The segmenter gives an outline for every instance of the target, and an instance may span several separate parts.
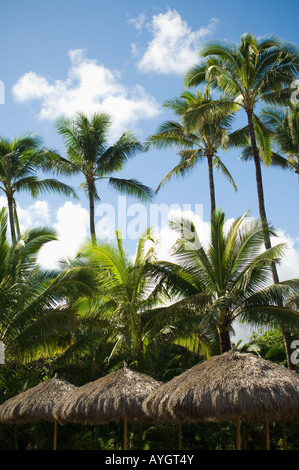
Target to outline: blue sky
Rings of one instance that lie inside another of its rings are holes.
[[[242,34],[247,31],[255,35],[274,34],[299,45],[298,20],[299,9],[297,0],[289,1],[287,8],[281,8],[281,1],[253,0],[248,4],[237,1],[200,1],[86,0],[55,0],[48,1],[28,0],[0,0],[1,23],[0,34],[0,80],[5,84],[5,104],[0,105],[1,135],[7,138],[30,132],[38,132],[46,145],[64,154],[63,145],[54,128],[55,119],[61,114],[71,115],[76,110],[110,112],[114,120],[111,139],[116,138],[124,130],[131,129],[143,141],[156,130],[159,124],[173,115],[161,107],[164,100],[178,96],[181,91],[184,73],[197,61],[197,51],[202,43],[210,39],[228,40],[238,43]],[[73,254],[78,245],[88,234],[88,203],[79,190],[80,200],[76,201],[50,195],[41,195],[35,202],[25,193],[18,197],[20,216],[23,228],[37,223],[53,225],[59,230],[62,241],[47,252],[48,259]],[[263,172],[267,217],[280,231],[280,238],[290,243],[283,276],[299,276],[298,200],[299,188],[296,176],[288,172],[267,168]],[[238,152],[230,152],[221,156],[237,183],[238,193],[219,173],[215,175],[217,205],[223,209],[229,218],[240,216],[249,208],[251,216],[258,216],[258,210],[254,168],[252,163],[243,164],[238,160]],[[165,185],[155,199],[155,204],[202,205],[204,222],[208,223],[210,206],[207,173],[207,167],[204,162],[194,173],[183,180],[175,180]],[[135,157],[124,169],[122,175],[136,178],[155,189],[163,177],[177,161],[175,152],[152,151]],[[117,207],[117,194],[104,185],[99,190],[103,203]],[[76,189],[82,181],[79,176],[69,181]],[[239,125],[245,117],[240,113],[235,125]],[[132,199],[127,199],[127,206],[137,202]],[[127,246],[134,251],[135,240]]]

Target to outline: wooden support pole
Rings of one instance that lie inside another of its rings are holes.
[[[124,450],[127,450],[127,418],[128,417],[124,416]]]
[[[179,430],[179,450],[182,450],[182,435],[181,428],[181,424],[180,422],[178,426]]]
[[[266,449],[269,450],[270,450],[270,441],[269,424],[269,420],[266,420],[265,424],[266,430]]]
[[[286,425],[287,424],[283,423],[283,450],[287,450],[287,442],[286,429]]]
[[[54,437],[53,446],[53,450],[57,450],[57,421],[55,418],[54,423]]]
[[[236,425],[236,450],[241,450],[241,422],[239,418],[237,418]]]

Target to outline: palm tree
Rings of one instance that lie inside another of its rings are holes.
[[[0,188],[5,194],[7,199],[10,223],[12,241],[16,243],[16,229],[19,234],[18,220],[16,206],[15,194],[22,191],[30,191],[32,198],[43,192],[55,192],[59,194],[76,197],[75,191],[69,186],[61,182],[54,179],[40,179],[35,175],[39,171],[43,171],[51,159],[59,160],[59,156],[52,151],[41,147],[41,139],[34,135],[19,137],[12,140],[7,140],[0,136]]]
[[[227,148],[234,145],[242,140],[240,133],[229,134],[229,132],[234,114],[233,109],[235,108],[231,104],[217,108],[210,109],[206,108],[204,113],[194,122],[192,126],[185,126],[184,117],[190,107],[195,107],[211,102],[211,96],[209,88],[206,88],[204,96],[198,90],[196,94],[187,91],[181,94],[178,99],[170,100],[165,102],[164,106],[173,110],[181,117],[181,122],[168,121],[160,125],[157,132],[149,138],[146,144],[146,148],[153,147],[160,149],[174,147],[183,149],[179,152],[180,158],[180,162],[173,169],[168,172],[159,185],[156,191],[159,191],[162,185],[174,176],[179,176],[183,177],[206,158],[208,163],[209,187],[210,194],[211,216],[216,208],[215,187],[213,169],[215,167],[221,170],[237,190],[236,185],[228,170],[218,155],[218,148]]]
[[[207,353],[211,350],[212,333],[198,324],[198,317],[181,303],[181,309],[176,308],[166,316],[164,309],[166,304],[170,304],[178,293],[177,287],[168,279],[165,283],[156,282],[156,275],[154,264],[156,260],[158,239],[152,229],[148,229],[140,236],[134,256],[130,256],[124,249],[120,232],[116,230],[116,244],[91,241],[86,243],[79,252],[75,259],[69,261],[71,267],[84,266],[93,276],[97,289],[92,297],[81,297],[76,304],[78,325],[72,336],[72,342],[56,362],[56,367],[66,365],[76,360],[76,375],[88,377],[88,381],[95,376],[124,362],[135,362],[140,368],[160,377],[179,372],[186,367],[186,362]]]
[[[85,180],[81,186],[87,194],[89,201],[90,223],[90,229],[91,237],[95,238],[94,205],[95,201],[100,199],[96,186],[97,181],[107,179],[110,186],[125,194],[136,196],[140,199],[145,201],[152,198],[152,190],[135,179],[116,178],[111,175],[121,170],[126,162],[138,152],[142,150],[142,145],[130,131],[126,132],[113,144],[109,146],[108,139],[108,132],[111,126],[111,118],[106,114],[100,114],[94,113],[90,118],[81,113],[77,113],[76,117],[73,119],[62,117],[57,120],[56,124],[56,128],[58,132],[62,137],[66,147],[66,151],[68,158],[61,165],[61,161],[53,162],[51,168],[55,171],[65,174],[75,174],[82,173]]]
[[[261,118],[269,128],[273,136],[273,143],[281,154],[281,158],[287,168],[294,172],[299,176],[299,107],[289,102],[287,109],[278,109],[271,107],[263,109],[261,113]]]
[[[201,48],[200,55],[203,59],[199,65],[191,69],[185,76],[184,83],[186,87],[192,87],[208,82],[211,87],[223,95],[223,101],[232,102],[239,105],[246,113],[251,147],[254,160],[260,219],[267,228],[267,219],[265,206],[260,157],[260,150],[257,145],[257,134],[262,138],[263,132],[263,126],[256,112],[257,105],[261,102],[277,106],[284,105],[289,102],[291,93],[291,86],[299,70],[299,54],[298,49],[294,44],[286,42],[274,36],[257,38],[247,32],[241,38],[240,45],[217,41],[207,43]],[[264,159],[269,161],[272,153],[270,145],[265,142],[263,153]],[[200,108],[195,109],[190,111],[189,120],[197,119]],[[270,235],[265,230],[265,245],[266,249],[271,247]],[[272,272],[274,282],[279,282],[276,268],[273,263]]]
[[[150,342],[152,317],[151,310],[168,295],[163,284],[154,286],[148,267],[155,259],[155,239],[152,232],[149,228],[142,235],[139,240],[134,258],[130,257],[124,249],[120,232],[116,230],[116,244],[88,242],[80,251],[79,258],[86,261],[86,266],[94,273],[97,285],[97,292],[91,299],[80,299],[78,310],[81,319],[93,319],[101,322],[101,328],[100,335],[105,330],[108,334],[109,341],[111,345],[110,358],[120,354],[127,361],[136,360],[140,363],[144,361],[147,346]]]
[[[54,230],[43,226],[26,230],[16,243],[10,244],[7,238],[7,208],[2,208],[0,214],[0,339],[5,345],[7,359],[16,362],[27,361],[51,354],[58,350],[62,351],[70,341],[70,331],[76,327],[76,314],[75,303],[78,297],[92,295],[93,289],[92,279],[85,270],[75,269],[60,270],[53,272],[41,269],[38,262],[38,255],[42,247],[52,241],[57,239]]]
[[[178,234],[178,240],[173,248],[174,262],[158,262],[155,267],[156,273],[156,282],[171,282],[181,294],[181,298],[170,306],[165,306],[163,314],[166,322],[167,314],[172,315],[175,310],[180,310],[184,314],[193,310],[202,326],[212,327],[218,334],[221,353],[231,349],[230,336],[234,323],[238,319],[243,322],[259,325],[283,325],[298,324],[299,319],[297,311],[281,306],[281,301],[288,297],[293,290],[298,292],[299,280],[287,281],[276,284],[271,284],[271,264],[279,260],[283,251],[283,245],[278,245],[265,250],[263,246],[265,229],[260,221],[254,219],[245,223],[245,214],[227,226],[224,213],[220,210],[215,210],[211,220],[210,243],[205,247],[202,243],[193,222],[184,218],[172,222],[172,227]],[[267,227],[271,234],[276,234],[272,227]]]

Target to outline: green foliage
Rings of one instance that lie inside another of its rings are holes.
[[[279,306],[291,293],[293,289],[298,290],[298,280],[285,282],[274,285],[269,284],[272,263],[279,260],[283,252],[283,245],[277,245],[267,250],[263,250],[264,234],[264,227],[258,220],[251,220],[245,221],[246,214],[232,222],[228,229],[225,225],[225,214],[219,210],[212,215],[210,240],[207,246],[202,243],[193,221],[182,218],[173,222],[172,227],[179,237],[174,247],[173,253],[175,262],[171,263],[156,263],[157,279],[175,286],[180,294],[182,299],[164,308],[164,316],[174,314],[178,309],[185,319],[196,312],[197,318],[197,323],[203,331],[218,332],[222,352],[230,348],[229,334],[233,327],[233,322],[237,319],[243,322],[259,325],[265,324],[280,325],[293,323],[298,325],[298,315],[296,311],[288,307]],[[272,235],[276,233],[271,229]]]
[[[286,355],[285,344],[283,334],[281,330],[276,328],[269,329],[261,328],[254,332],[251,337],[249,345],[252,347],[254,346],[257,354],[266,359],[280,364],[287,367],[287,360]],[[294,328],[290,333],[291,341],[296,341],[299,337],[299,332],[298,328]]]
[[[225,104],[212,101],[208,86],[203,97],[198,89],[196,94],[186,91],[181,94],[179,98],[166,101],[164,106],[173,110],[180,118],[180,122],[172,121],[168,121],[161,124],[156,133],[149,137],[145,145],[147,149],[154,147],[162,150],[172,148],[179,150],[178,154],[180,158],[179,163],[167,173],[158,186],[155,192],[158,192],[163,185],[173,177],[183,177],[191,172],[205,159],[207,159],[209,170],[209,176],[211,207],[211,213],[215,210],[216,205],[213,172],[213,168],[220,169],[237,191],[236,185],[229,171],[219,157],[219,148],[224,149],[236,145],[236,134],[230,133],[234,112],[236,108],[234,104]],[[241,131],[237,134],[240,138]],[[192,121],[188,118],[192,115]],[[192,114],[190,110],[195,110]]]
[[[46,171],[52,160],[61,161],[61,157],[49,149],[41,147],[41,139],[36,135],[17,138],[9,141],[0,136],[0,190],[4,192],[8,201],[8,206],[10,218],[11,232],[12,240],[16,241],[16,228],[18,231],[18,220],[16,208],[15,194],[22,191],[29,191],[32,197],[36,197],[40,194],[49,192],[53,192],[62,195],[77,197],[75,191],[68,185],[53,178],[43,179],[39,179],[36,173]]]
[[[264,108],[261,113],[261,118],[269,128],[272,138],[274,148],[276,148],[279,153],[279,160],[282,166],[289,169],[299,176],[299,110],[298,105],[294,105],[290,102],[285,110],[272,107]]]
[[[66,148],[67,155],[67,159],[60,159],[52,160],[49,169],[56,173],[66,175],[83,174],[84,180],[81,186],[89,200],[90,210],[90,228],[91,238],[95,237],[94,212],[94,200],[100,200],[100,196],[97,189],[97,185],[99,181],[107,180],[109,185],[121,193],[135,197],[143,201],[151,200],[153,196],[151,189],[135,179],[115,178],[113,174],[122,170],[127,161],[143,149],[142,145],[132,133],[128,131],[122,134],[120,138],[113,144],[109,146],[108,139],[108,133],[111,127],[111,119],[107,114],[103,114],[94,113],[90,118],[81,113],[77,113],[76,117],[72,119],[61,117],[57,120],[56,125],[57,132],[61,135]]]
[[[162,180],[156,191],[174,176],[186,176],[204,157],[208,159],[211,202],[211,227],[209,244],[203,244],[193,222],[185,219],[171,221],[171,227],[178,236],[172,251],[173,262],[162,262],[156,257],[157,238],[150,227],[139,239],[134,258],[125,252],[121,234],[116,232],[116,244],[99,242],[95,238],[94,201],[99,200],[98,182],[106,180],[111,187],[122,193],[147,201],[153,197],[152,190],[136,179],[116,178],[114,174],[121,171],[129,160],[145,148],[132,132],[125,132],[112,146],[107,142],[112,120],[105,114],[93,114],[90,118],[78,112],[74,119],[59,118],[55,128],[64,140],[67,158],[41,146],[41,140],[35,136],[27,136],[10,141],[0,138],[0,188],[8,199],[8,210],[0,210],[0,340],[5,342],[6,362],[0,369],[0,403],[58,373],[60,377],[78,386],[103,376],[127,363],[131,367],[165,383],[201,361],[230,348],[230,337],[236,320],[264,328],[253,334],[248,344],[236,347],[287,366],[285,343],[280,327],[292,327],[291,339],[298,339],[298,280],[270,283],[271,271],[283,254],[283,245],[262,248],[267,236],[275,236],[275,230],[265,224],[265,210],[260,220],[248,219],[246,213],[228,225],[224,213],[215,207],[213,171],[219,168],[236,188],[235,182],[219,157],[218,150],[241,146],[243,160],[253,158],[258,172],[260,163],[277,165],[298,172],[298,108],[290,104],[290,86],[299,70],[298,48],[275,37],[258,38],[246,33],[238,45],[221,42],[209,42],[200,49],[201,63],[186,74],[185,89],[178,98],[165,101],[164,106],[173,111],[180,120],[164,122],[146,144],[146,148],[177,149],[180,161]],[[56,237],[55,231],[46,227],[29,228],[22,235],[19,230],[15,194],[26,189],[34,197],[47,191],[77,197],[72,187],[51,178],[41,180],[36,176],[39,171],[68,176],[81,173],[84,178],[81,187],[89,198],[91,242],[86,242],[74,260],[67,260],[55,271],[42,270],[37,261],[40,249]],[[67,425],[59,429],[58,449],[122,449],[122,423],[111,423],[106,426]],[[230,450],[235,448],[235,428],[231,423],[182,425],[183,448],[198,450]],[[52,449],[53,427],[49,422],[18,426],[0,426],[0,449]],[[129,449],[178,449],[178,428],[169,424],[129,423]],[[264,424],[243,423],[242,428],[242,447],[247,450],[265,448]],[[276,422],[271,425],[271,449],[284,449],[284,431]],[[241,109],[247,112],[248,126],[232,131],[234,114]],[[287,429],[289,450],[299,447],[296,425]],[[271,106],[256,115],[256,107],[261,101]],[[204,93],[192,93],[189,88],[205,84]],[[12,243],[7,238],[8,215],[11,227]],[[261,175],[256,184],[262,190]],[[217,99],[212,99],[211,90],[216,93]]]
[[[39,228],[29,229],[22,235],[16,244],[9,244],[6,234],[7,224],[7,211],[3,208],[0,213],[0,266],[0,337],[5,345],[6,359],[23,363],[44,355],[48,356],[65,347],[70,340],[70,332],[76,325],[74,302],[79,295],[92,295],[92,280],[80,269],[69,269],[58,272],[53,272],[41,269],[38,263],[38,253],[45,244],[56,239],[56,235],[53,229],[43,227]]]

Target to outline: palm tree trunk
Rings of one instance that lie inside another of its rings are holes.
[[[95,215],[94,204],[94,196],[93,192],[92,185],[89,181],[88,183],[88,187],[89,201],[89,206],[90,226],[90,231],[91,237],[93,240],[96,236],[95,229],[95,223],[94,219]]]
[[[231,350],[231,344],[229,332],[225,330],[226,331],[221,331],[219,335],[220,337],[220,346],[221,354],[222,354]]]
[[[16,241],[15,221],[14,218],[14,201],[13,196],[9,195],[7,195],[8,206],[9,218],[10,222],[11,234],[12,242],[15,243]]]
[[[268,225],[265,207],[263,186],[260,159],[259,152],[257,147],[254,129],[253,122],[253,112],[251,111],[247,111],[250,139],[252,150],[255,167],[256,177],[256,181],[258,198],[259,212],[260,218],[265,228],[265,248],[267,249],[271,248],[271,243],[268,231],[267,229]],[[278,282],[277,271],[274,275],[274,273],[272,269],[273,278],[274,282]],[[276,266],[275,269],[276,272]]]
[[[220,348],[221,354],[222,354],[231,350],[231,345],[229,329],[230,324],[228,319],[227,318],[223,318],[221,322],[217,327],[220,344]]]
[[[213,157],[212,155],[208,155],[207,157],[208,161],[209,179],[210,200],[211,204],[211,218],[216,209],[215,192],[214,178],[213,171]]]
[[[21,235],[19,221],[17,213],[16,200],[14,199],[13,198],[14,215],[15,226],[18,239],[22,238],[21,237]]]
[[[265,229],[264,242],[266,250],[267,249],[271,248],[271,243],[269,234],[268,229],[268,223],[266,215],[264,196],[262,177],[260,158],[255,136],[254,128],[253,123],[253,110],[248,110],[247,112],[249,131],[253,157],[255,165],[256,175],[256,181],[258,197],[259,211],[260,217]],[[283,327],[282,330],[286,352],[287,362],[289,369],[295,369],[295,365],[292,364],[291,359],[291,355],[292,351],[291,346],[291,340],[289,331]],[[279,283],[279,278],[276,267],[275,263],[272,263],[271,267],[273,283]]]

